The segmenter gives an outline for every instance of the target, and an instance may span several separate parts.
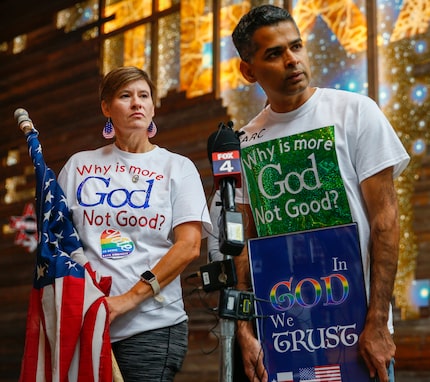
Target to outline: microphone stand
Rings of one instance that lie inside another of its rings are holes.
[[[220,244],[220,249],[224,256],[224,260],[232,259],[232,253],[237,254],[238,249],[243,248],[243,244],[236,245],[236,249],[227,244],[231,236],[228,230],[229,221],[233,219],[233,224],[242,223],[242,218],[240,213],[236,212],[235,201],[235,194],[234,181],[228,181],[228,179],[221,179],[219,185],[222,205],[220,225],[219,229],[220,235],[220,243],[223,238],[224,242]],[[220,369],[219,382],[233,382],[233,376],[235,331],[235,323],[234,319],[226,318],[220,318],[221,346],[220,361],[221,365]],[[240,218],[234,216],[239,214]],[[222,296],[219,297],[221,302]]]
[[[235,329],[235,323],[232,319],[228,319],[220,318],[221,340],[221,347],[220,362],[221,360],[220,377],[219,382],[232,382],[233,380],[234,351]]]

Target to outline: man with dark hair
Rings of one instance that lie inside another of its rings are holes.
[[[338,90],[312,87],[308,56],[298,28],[292,16],[284,9],[269,5],[254,8],[242,18],[231,35],[241,58],[240,69],[245,79],[251,83],[259,83],[268,98],[268,105],[241,130],[241,148],[246,149],[270,141],[277,142],[272,146],[282,149],[274,173],[273,184],[285,183],[289,165],[301,166],[302,172],[311,164],[315,175],[320,171],[319,156],[323,150],[318,148],[306,158],[287,144],[297,137],[307,136],[308,142],[321,142],[328,152],[330,147],[331,163],[335,163],[329,177],[339,186],[338,191],[343,204],[332,208],[327,216],[318,212],[296,217],[288,216],[278,220],[273,224],[258,222],[253,214],[258,208],[252,203],[268,203],[255,174],[250,163],[245,166],[246,187],[236,193],[236,199],[244,213],[247,238],[299,231],[355,222],[358,229],[368,304],[365,326],[359,338],[360,352],[369,370],[369,374],[383,382],[394,381],[393,362],[396,348],[392,338],[393,328],[390,302],[392,297],[399,249],[399,224],[397,200],[393,179],[401,173],[409,162],[409,157],[392,127],[375,102],[369,98],[355,93]],[[262,350],[254,332],[252,322],[239,321],[236,338],[240,345],[246,374],[251,381],[267,381],[267,373],[264,367]],[[235,258],[239,289],[250,289],[249,261],[246,247],[242,254]],[[310,200],[316,189],[324,191],[325,180],[316,176],[315,184],[305,190],[290,190],[284,185],[282,198],[290,192],[290,199],[304,202]]]

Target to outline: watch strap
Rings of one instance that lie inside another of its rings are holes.
[[[141,280],[146,283],[150,285],[153,291],[154,298],[158,301],[161,302],[165,299],[160,294],[160,292],[161,288],[156,276],[150,271],[145,271],[141,276]]]
[[[160,286],[158,281],[156,277],[154,277],[149,283],[152,289],[153,289],[153,293],[154,295],[158,295],[160,292]]]

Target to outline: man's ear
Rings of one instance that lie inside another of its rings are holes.
[[[240,62],[240,70],[242,74],[247,81],[251,83],[255,83],[257,80],[254,76],[252,68],[250,64],[242,60]]]

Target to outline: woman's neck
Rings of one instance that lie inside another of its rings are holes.
[[[154,149],[155,145],[150,142],[150,141],[146,139],[136,140],[124,140],[120,139],[117,137],[115,141],[115,145],[121,150],[126,152],[135,153],[145,153],[150,151]]]

